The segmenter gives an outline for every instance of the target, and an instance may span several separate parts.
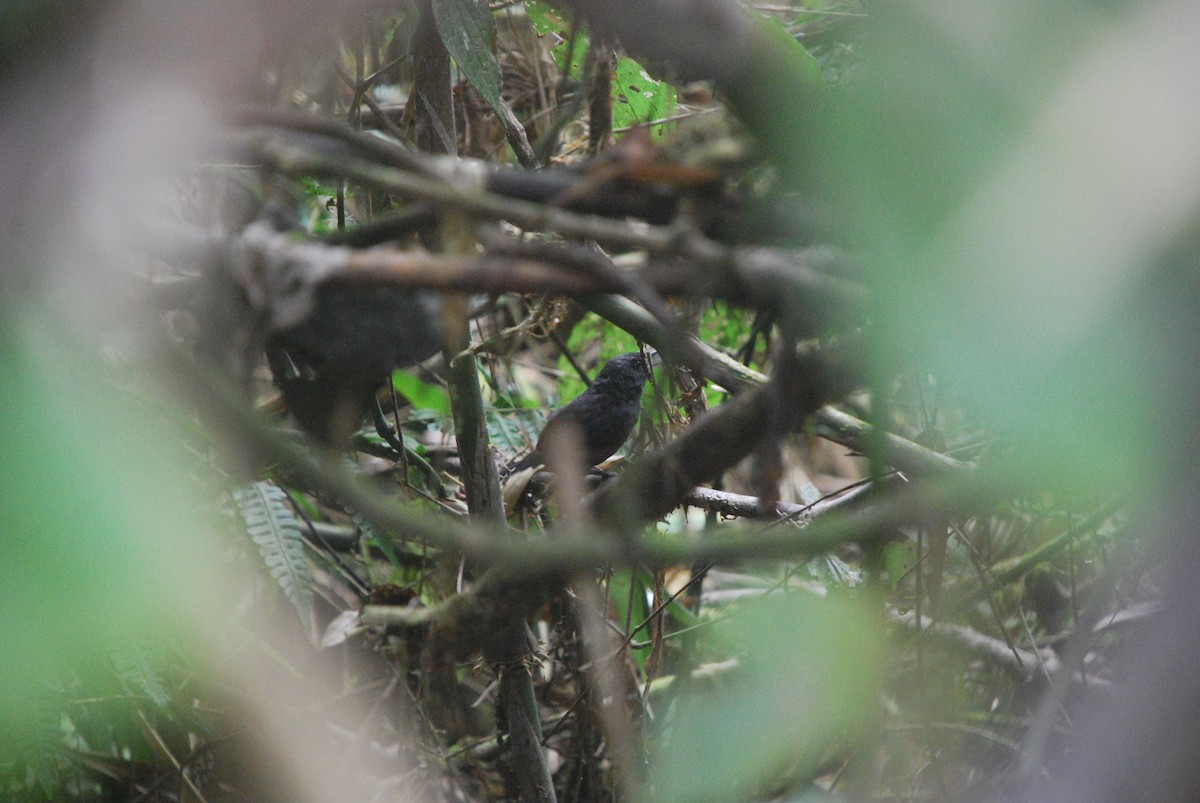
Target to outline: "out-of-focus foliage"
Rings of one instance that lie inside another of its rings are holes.
[[[653,782],[658,800],[732,800],[767,794],[773,786],[787,786],[790,776],[812,777],[843,740],[858,740],[856,732],[870,723],[878,691],[878,670],[883,646],[877,636],[869,605],[846,599],[819,599],[804,593],[748,603],[704,634],[698,648],[723,656],[736,656],[742,664],[716,687],[685,691],[673,702],[679,711],[656,735],[660,753]]]
[[[726,506],[691,500],[658,522],[637,522],[610,544],[585,521],[554,529],[580,500],[519,489],[499,551],[588,534],[615,556],[612,566],[573,567],[527,617],[540,647],[510,664],[432,643],[471,625],[448,616],[488,570],[407,522],[466,522],[464,475],[444,361],[395,371],[366,408],[349,449],[302,439],[282,415],[253,337],[191,363],[227,327],[203,325],[212,297],[153,313],[162,338],[139,341],[142,318],[101,321],[112,308],[60,254],[107,272],[110,230],[78,222],[77,210],[170,208],[169,223],[230,254],[232,191],[205,193],[232,171],[285,208],[297,243],[388,220],[429,199],[323,169],[297,177],[279,164],[231,164],[200,148],[172,166],[173,203],[162,204],[155,164],[143,198],[84,183],[59,198],[54,181],[116,163],[120,126],[84,138],[42,120],[0,168],[15,204],[2,273],[5,329],[0,334],[1,639],[8,659],[0,696],[0,797],[38,799],[288,799],[498,799],[516,774],[497,690],[506,672],[532,667],[530,700],[561,799],[947,799],[997,794],[1050,770],[1074,743],[1072,714],[1125,689],[1126,630],[1159,615],[1163,568],[1144,517],[1189,464],[1197,287],[1195,273],[1200,144],[1194,13],[1175,5],[1017,2],[998,5],[783,3],[753,12],[751,25],[782,66],[752,86],[676,81],[671,68],[599,38],[565,5],[432,0],[440,36],[456,65],[453,97],[463,149],[512,162],[495,109],[510,108],[552,164],[584,179],[543,201],[547,216],[608,189],[682,196],[672,237],[655,247],[609,246],[616,276],[635,276],[665,252],[687,264],[737,214],[820,207],[819,223],[762,243],[719,243],[722,270],[756,247],[787,255],[798,274],[826,236],[855,269],[829,278],[866,290],[854,324],[799,321],[803,284],[767,288],[758,310],[705,296],[657,299],[714,354],[771,377],[766,440],[712,483]],[[486,436],[499,466],[528,451],[552,410],[580,394],[607,359],[643,345],[629,332],[570,301],[488,290],[469,297],[471,346],[451,357],[477,360]],[[410,48],[416,14],[409,10],[269,41],[239,87],[251,100],[373,129],[370,137],[407,146],[417,117]],[[667,365],[646,389],[638,431],[608,467],[624,477],[715,408],[738,402],[731,387]],[[809,436],[782,423],[808,390],[775,380],[797,360],[845,343],[866,343],[856,391],[830,401],[904,440],[899,447],[809,418]],[[50,90],[34,81],[74,39],[65,4],[20,2],[0,12],[0,65],[15,71],[28,56],[39,69],[0,81],[22,99]],[[834,551],[814,557],[801,547],[666,567],[656,546],[776,545],[826,516],[821,504],[869,484]],[[163,85],[134,57],[95,85],[136,87],[128,96],[92,98],[87,70],[67,73],[80,106],[150,122],[182,84]],[[128,2],[99,42],[148,41],[186,62],[190,37],[160,40],[173,12]],[[112,275],[171,291],[204,271],[139,253]],[[480,243],[594,246],[593,239],[479,219]],[[471,204],[382,242],[396,251],[424,254]],[[223,398],[220,370],[251,353],[243,378],[258,417]],[[946,477],[906,467],[896,450],[956,458]],[[386,527],[345,488],[386,496],[398,518]],[[942,489],[926,507],[883,516],[903,492]],[[364,605],[391,610],[408,623],[364,628],[356,614]],[[195,369],[190,392],[168,401],[159,376]],[[248,282],[223,300],[252,308],[273,290]],[[665,227],[616,216],[627,242]],[[610,65],[609,105],[582,101]],[[713,160],[689,163],[711,122]],[[542,592],[548,584],[524,556],[512,563]],[[182,141],[197,136],[184,115],[169,130]],[[293,140],[346,154],[308,130]],[[115,214],[142,242],[160,234]],[[241,279],[269,266],[246,259]],[[970,485],[981,474],[1006,492]],[[0,122],[0,138],[29,115]]]
[[[71,772],[59,747],[105,754],[116,744],[137,745],[149,761],[149,745],[138,731],[135,710],[163,710],[174,704],[163,684],[161,659],[143,645],[150,641],[203,644],[223,583],[213,572],[211,534],[179,461],[180,449],[150,402],[117,390],[95,366],[79,360],[83,345],[26,309],[6,309],[7,328],[0,346],[1,405],[6,434],[0,445],[0,461],[5,467],[0,493],[4,510],[0,605],[5,611],[0,628],[7,654],[0,700],[6,726],[0,740],[0,795],[7,797],[32,778],[31,793],[57,798]],[[75,403],[81,394],[87,398],[86,416]]]

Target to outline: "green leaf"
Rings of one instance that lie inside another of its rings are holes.
[[[352,520],[360,532],[363,538],[380,549],[391,565],[395,568],[399,568],[403,566],[393,546],[393,539],[386,537],[381,537],[373,523],[358,513],[352,513]]]
[[[884,566],[893,589],[897,586],[901,579],[905,577],[917,563],[917,546],[914,540],[904,539],[887,543],[883,548],[883,558]]]
[[[558,10],[543,0],[526,0],[525,5],[526,12],[535,31],[540,37],[549,34],[562,34],[566,29],[568,23]]]
[[[653,579],[649,572],[642,570],[633,571],[626,569],[614,571],[610,579],[609,588],[611,603],[617,614],[619,624],[623,627],[627,620],[634,629],[642,624],[650,615],[649,596],[652,587]],[[651,652],[651,647],[631,648],[630,653],[641,672],[645,672],[646,664]],[[635,641],[648,641],[649,629],[642,629]]]
[[[68,703],[60,688],[42,685],[29,710],[18,728],[7,728],[0,735],[0,789],[4,789],[15,800],[54,800],[59,789],[63,744],[64,740],[63,711],[68,708]]]
[[[451,415],[450,398],[446,391],[439,386],[426,382],[411,374],[401,371],[395,371],[392,378],[393,387],[401,394],[410,401],[415,408],[423,410],[431,410],[443,415]]]
[[[736,675],[719,689],[697,691],[692,699],[679,701],[677,716],[658,720],[658,735],[647,742],[661,746],[652,784],[662,801],[731,801],[758,798],[751,790],[772,788],[783,772],[789,782],[801,787],[819,769],[830,750],[847,746],[864,736],[876,703],[881,647],[868,606],[842,598],[822,598],[805,594],[780,595],[750,603],[706,631],[697,651],[737,658]]]
[[[851,567],[835,555],[830,553],[815,556],[806,566],[813,576],[822,582],[828,592],[834,592],[858,586],[862,581],[861,571]]]
[[[467,79],[497,112],[501,113],[503,103],[500,93],[500,70],[491,46],[495,34],[494,21],[487,3],[474,0],[432,0],[432,7],[438,32],[446,49]]]
[[[264,562],[288,599],[296,609],[307,631],[311,632],[313,620],[313,580],[305,553],[299,524],[287,503],[287,495],[280,487],[268,482],[260,481],[246,489],[235,491],[234,497],[249,534],[258,547]]]
[[[157,649],[145,642],[125,642],[110,648],[110,656],[117,676],[123,684],[146,695],[157,707],[165,709],[171,706],[172,697],[163,680],[161,655]]]
[[[670,116],[676,109],[677,93],[672,85],[651,78],[637,62],[627,56],[619,59],[613,80],[613,128],[623,128]],[[562,40],[552,48],[558,67],[578,80],[589,42],[587,35],[579,31],[575,32],[573,53],[567,52],[571,44],[571,24],[558,11],[541,0],[526,0],[526,9],[535,30],[540,36],[555,35]],[[654,126],[650,132],[656,137],[663,136],[665,126]]]
[[[635,61],[628,57],[620,57],[613,79],[613,129],[624,128],[665,118],[673,114],[676,108],[676,92],[673,86],[665,82],[655,80]],[[652,126],[651,135],[662,137],[665,125]]]
[[[789,74],[801,76],[806,82],[816,85],[824,84],[824,75],[816,58],[805,49],[787,29],[780,18],[760,16],[759,21],[768,42],[777,48],[791,64],[793,71]]]
[[[508,410],[488,409],[485,414],[490,442],[508,454],[514,454],[527,448],[532,437],[534,440],[543,427],[547,416],[543,410],[523,408],[514,408]]]
[[[0,497],[5,511],[0,527],[5,559],[0,565],[0,642],[6,646],[5,681],[0,687],[0,719],[7,724],[0,735],[0,763],[13,753],[7,745],[34,740],[50,684],[68,674],[92,683],[112,675],[108,647],[126,638],[188,632],[201,621],[195,615],[224,584],[214,571],[201,508],[190,495],[197,483],[181,470],[179,438],[170,436],[159,419],[118,390],[88,348],[56,318],[37,318],[44,306],[11,298],[1,312],[7,324],[0,336],[0,416],[6,431],[0,442]],[[70,398],[83,376],[87,378],[89,416],[80,417]]]
[[[589,41],[587,35],[580,30],[575,31],[573,52],[568,53],[568,49],[571,45],[572,27],[570,21],[561,14],[558,10],[542,0],[526,0],[525,7],[535,31],[540,36],[552,35],[558,37],[558,43],[552,46],[551,50],[558,68],[566,73],[572,78],[579,79],[581,69],[587,50]]]

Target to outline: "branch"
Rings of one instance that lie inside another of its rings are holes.
[[[383,165],[349,154],[329,154],[271,129],[247,129],[230,134],[230,142],[252,160],[260,160],[282,173],[296,177],[311,176],[351,180],[369,187],[437,202],[478,216],[509,221],[528,230],[550,230],[569,237],[592,239],[605,244],[661,251],[669,250],[677,240],[681,230],[674,227],[633,224],[594,215],[579,214],[533,202],[494,194],[485,190],[495,166],[472,160],[430,159],[423,167],[422,175]],[[438,178],[428,176],[430,170],[436,171]]]
[[[460,255],[437,254],[385,246],[358,249],[310,240],[297,240],[293,233],[281,232],[266,224],[253,224],[238,234],[185,229],[144,233],[139,239],[139,248],[169,262],[188,264],[235,254],[243,260],[277,266],[308,283],[340,280],[384,283],[402,287],[450,292],[493,293],[507,292],[560,294],[581,297],[595,294],[620,293],[634,297],[654,312],[652,319],[665,329],[654,338],[669,352],[666,325],[671,322],[671,312],[661,300],[662,296],[714,296],[734,303],[747,300],[746,285],[771,286],[774,299],[780,294],[803,295],[817,278],[804,264],[805,253],[793,254],[791,263],[782,254],[765,274],[748,264],[739,266],[738,255],[752,252],[730,251],[734,266],[696,265],[680,260],[638,272],[619,268],[598,251],[585,261],[577,247],[525,246],[510,242],[503,245],[510,254]],[[833,297],[847,288],[831,277],[822,303],[833,307]],[[854,291],[841,298],[845,305],[856,304]],[[396,225],[411,226],[410,220],[400,220]],[[749,300],[766,304],[766,299]]]
[[[1119,510],[1120,504],[1114,501],[1108,501],[1084,520],[1067,527],[1063,532],[1023,555],[1000,561],[992,567],[990,571],[999,587],[1015,581],[1039,564],[1050,560],[1080,538],[1090,533],[1094,533],[1095,529]]]
[[[685,340],[681,350],[681,362],[732,394],[736,394],[766,382],[766,376],[742,365],[735,360],[690,334]],[[625,298],[614,295],[590,295],[581,297],[581,301],[588,309],[660,351],[666,352],[666,333],[653,317],[642,308]]]
[[[766,382],[767,376],[746,367],[695,337],[689,336],[682,362],[714,383],[732,393],[742,392]],[[886,462],[894,468],[919,476],[930,476],[974,470],[974,466],[937,452],[889,432],[886,437]],[[663,343],[664,333],[652,317],[627,299],[614,296],[589,296],[582,300],[588,308],[643,341],[657,348]],[[873,427],[863,421],[829,406],[824,406],[812,415],[808,428],[809,432],[859,452],[863,451]]]
[[[870,507],[836,499],[809,519],[798,518],[795,527],[723,531],[719,538],[686,538],[660,534],[654,538],[622,543],[604,537],[564,534],[548,539],[512,541],[487,556],[495,565],[462,595],[425,610],[378,606],[364,609],[367,623],[380,626],[393,625],[424,627],[441,618],[461,623],[462,637],[450,645],[466,654],[477,649],[491,629],[508,617],[534,611],[568,575],[602,566],[637,564],[652,568],[673,565],[760,559],[801,559],[827,552],[846,542],[867,544],[890,536],[897,529],[926,519],[932,509],[950,516],[963,515],[1018,493],[1017,481],[1007,475],[972,474],[932,479],[919,485],[896,485],[875,496]]]
[[[684,504],[709,510],[719,514],[743,518],[770,520],[787,519],[801,526],[810,522],[815,517],[860,501],[874,489],[871,483],[863,483],[842,492],[823,498],[812,504],[804,505],[780,501],[775,501],[770,509],[764,509],[762,500],[757,497],[720,491],[705,487],[697,487],[685,496]]]
[[[486,572],[462,593],[427,608],[413,608],[391,605],[368,605],[363,607],[361,617],[362,624],[378,627],[430,628],[436,625],[444,634],[440,644],[454,661],[462,660],[479,651],[481,646],[493,638],[497,630],[509,627],[513,619],[526,619],[556,593],[566,574],[557,570],[546,572],[528,572],[494,569]]]
[[[657,519],[679,504],[693,488],[713,479],[748,455],[771,426],[773,385],[765,384],[730,401],[706,414],[661,449],[644,456],[616,480],[599,491],[592,501],[594,518],[600,525],[623,532],[644,521]],[[794,372],[777,374],[773,381],[781,383],[779,393],[791,403],[784,426],[797,427],[828,400],[843,395],[858,384],[854,369],[849,366],[862,364],[855,358],[856,346],[841,344],[816,353],[796,355]]]
[[[917,475],[926,476],[969,471],[975,468],[973,464],[963,462],[888,432],[885,436],[885,462],[894,468]],[[811,433],[820,436],[858,452],[865,452],[873,429],[870,424],[831,407],[824,407],[813,416],[809,429]]]
[[[893,621],[909,629],[932,635],[950,644],[964,648],[973,653],[981,656],[1025,680],[1029,680],[1039,674],[1051,676],[1060,670],[1060,663],[1055,653],[1049,647],[1035,652],[1015,647],[1009,647],[1004,641],[992,638],[967,627],[944,623],[936,623],[928,617],[921,617],[919,628],[914,612],[893,617]]]

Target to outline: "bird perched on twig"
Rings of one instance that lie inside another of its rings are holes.
[[[532,452],[504,468],[501,475],[508,476],[518,471],[545,463],[545,447],[563,428],[576,427],[579,433],[585,461],[588,466],[594,466],[612,456],[623,444],[634,428],[640,411],[642,393],[650,374],[645,357],[634,351],[610,359],[588,388],[571,402],[553,413],[547,421]]]

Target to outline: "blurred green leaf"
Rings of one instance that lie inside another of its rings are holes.
[[[776,17],[763,15],[759,17],[763,31],[773,46],[777,46],[781,52],[786,54],[786,58],[793,68],[792,74],[800,77],[813,85],[820,85],[824,80],[823,72],[817,60],[787,29],[782,20]]]
[[[1017,17],[994,16],[970,5],[944,14],[913,6],[883,5],[874,11],[869,77],[830,118],[819,160],[829,185],[856,214],[858,234],[870,253],[878,329],[905,336],[873,338],[875,366],[916,361],[963,391],[963,402],[1014,444],[1013,469],[1061,491],[1129,494],[1129,477],[1149,478],[1161,462],[1156,449],[1156,407],[1163,395],[1143,390],[1175,371],[1161,324],[1169,319],[1161,299],[1151,300],[1147,282],[1182,210],[1166,201],[1177,170],[1156,168],[1172,159],[1147,144],[1169,147],[1195,138],[1162,136],[1180,120],[1164,110],[1180,107],[1173,99],[1147,104],[1135,86],[1154,86],[1169,94],[1178,87],[1173,81],[1135,80],[1132,72],[1159,69],[1113,30],[1097,35],[1102,16],[1063,13],[1060,4],[1030,2]],[[1130,103],[1146,113],[1123,113],[1121,103]],[[1105,87],[1126,91],[1119,104]]]
[[[917,545],[915,541],[906,538],[888,542],[883,548],[883,563],[893,590],[898,584],[912,569],[916,565],[917,557]]]
[[[786,771],[789,779],[802,785],[830,750],[850,744],[864,732],[876,707],[879,665],[882,649],[874,619],[865,605],[842,598],[821,598],[805,594],[775,595],[745,606],[703,633],[700,649],[722,652],[739,660],[736,678],[716,692],[680,701],[675,718],[660,720],[657,742],[662,748],[652,781],[657,801],[728,801],[750,799],[756,789],[775,788],[776,774]]]
[[[609,592],[611,603],[617,614],[618,624],[623,627],[628,621],[630,628],[636,628],[646,620],[650,613],[649,601],[653,578],[649,571],[621,569],[613,572],[609,581]],[[638,649],[630,648],[630,653],[637,665],[640,672],[644,673],[650,653],[650,646]],[[648,630],[642,630],[637,641],[648,641]]]
[[[184,493],[191,485],[176,463],[178,444],[156,428],[154,420],[116,395],[92,366],[77,360],[84,349],[61,331],[9,308],[0,344],[0,417],[5,423],[5,437],[0,440],[0,503],[5,511],[0,530],[5,555],[0,569],[0,639],[6,646],[5,682],[0,685],[0,717],[14,725],[0,734],[0,743],[23,740],[22,732],[37,725],[52,683],[72,674],[85,679],[111,676],[110,645],[173,631],[192,631],[221,593],[222,584],[212,571],[213,555],[204,553],[203,518]],[[87,416],[79,415],[80,377],[87,377]]]
[[[118,678],[125,685],[146,695],[157,707],[165,709],[170,706],[172,699],[163,679],[162,666],[162,654],[148,641],[142,640],[137,642],[129,641],[113,646],[110,650],[110,656]]]

